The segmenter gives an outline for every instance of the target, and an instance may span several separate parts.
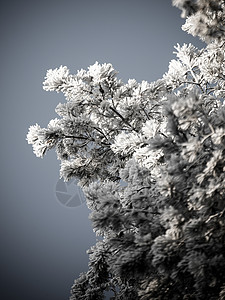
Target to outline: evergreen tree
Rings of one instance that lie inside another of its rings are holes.
[[[75,281],[71,291],[71,300],[91,300],[104,299],[104,292],[110,290],[114,292],[112,299],[123,300],[172,299],[225,299],[225,149],[225,108],[224,104],[225,86],[225,4],[223,0],[173,0],[173,5],[181,9],[186,21],[182,28],[190,34],[199,36],[207,45],[201,51],[190,44],[176,45],[176,58],[170,62],[168,70],[161,79],[151,83],[144,81],[138,84],[134,79],[124,83],[117,78],[117,73],[111,64],[101,64],[96,63],[85,70],[78,71],[76,75],[71,75],[67,67],[62,66],[53,70],[48,70],[44,83],[44,90],[64,93],[67,102],[58,104],[56,111],[60,118],[51,120],[46,128],[42,128],[37,124],[30,127],[27,137],[28,143],[32,144],[35,155],[42,158],[48,149],[54,148],[61,163],[60,175],[66,180],[76,176],[85,194],[94,231],[104,238],[89,250],[89,270]]]

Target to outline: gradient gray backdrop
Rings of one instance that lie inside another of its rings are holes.
[[[184,21],[180,17],[180,11],[172,7],[170,0],[106,0],[22,1],[1,1],[0,23],[1,39],[1,76],[0,84],[1,88],[1,116],[0,120],[1,142],[0,148],[1,170],[1,279],[0,298],[6,300],[61,300],[68,299],[73,280],[88,268],[88,258],[86,251],[96,240],[88,216],[89,212],[85,205],[75,208],[63,207],[57,200],[54,193],[55,185],[59,177],[59,163],[54,152],[49,152],[43,160],[35,157],[25,139],[29,126],[37,123],[45,127],[50,119],[57,117],[54,111],[56,105],[64,100],[63,95],[42,91],[42,84],[47,69],[65,65],[69,67],[72,73],[82,68],[86,68],[97,60],[101,63],[110,62],[119,72],[119,76],[124,82],[133,77],[139,82],[143,80],[152,81],[160,78],[167,69],[169,61],[173,58],[173,47],[176,43],[191,42],[197,46],[203,46],[200,42],[183,32],[180,28]]]

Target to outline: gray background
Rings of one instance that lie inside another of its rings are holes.
[[[29,126],[37,123],[45,127],[50,119],[57,117],[54,111],[56,105],[64,100],[63,95],[42,91],[42,84],[47,69],[67,65],[73,73],[82,68],[86,68],[97,60],[101,63],[110,62],[119,72],[119,76],[124,82],[133,77],[139,82],[143,80],[152,81],[160,78],[167,69],[169,61],[173,58],[173,47],[176,43],[191,42],[197,46],[203,46],[200,42],[183,32],[180,28],[184,21],[180,17],[180,11],[172,7],[170,0],[147,0],[79,1],[74,0],[16,1],[1,2],[0,22],[1,40],[1,78],[0,82],[1,92],[1,116],[0,120],[1,142],[0,150],[1,182],[1,228],[1,296],[6,300],[41,300],[59,300],[68,299],[73,280],[78,277],[80,272],[88,270],[88,258],[86,251],[96,240],[88,217],[89,211],[84,204],[75,208],[63,207],[56,198],[54,191],[59,175],[59,163],[54,152],[49,152],[43,160],[35,157],[25,139]]]

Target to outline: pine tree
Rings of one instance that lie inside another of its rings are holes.
[[[190,34],[199,36],[206,44],[205,48],[199,50],[190,44],[176,45],[176,58],[170,62],[168,70],[161,79],[151,83],[144,81],[137,83],[134,79],[124,83],[117,78],[117,73],[110,63],[101,65],[97,62],[86,70],[79,70],[75,76],[70,74],[68,68],[62,66],[53,70],[48,70],[44,83],[44,90],[64,93],[67,102],[58,104],[56,111],[60,118],[51,120],[46,128],[42,128],[37,124],[30,127],[27,137],[28,143],[32,144],[35,155],[42,158],[48,149],[54,148],[61,163],[60,175],[66,180],[76,176],[86,196],[94,231],[104,238],[89,250],[89,270],[75,281],[71,291],[71,300],[91,300],[104,299],[104,292],[110,290],[114,292],[112,299],[123,300],[172,299],[225,299],[225,149],[225,109],[224,105],[225,85],[225,4],[223,0],[174,0],[173,5],[181,9],[186,22],[182,28]]]

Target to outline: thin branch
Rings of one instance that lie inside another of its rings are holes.
[[[122,121],[136,132],[139,132],[123,117],[117,110],[110,106],[109,108],[119,117],[123,120]]]
[[[102,130],[94,126],[91,127],[94,129],[104,136],[107,141],[108,139],[108,138]]]

